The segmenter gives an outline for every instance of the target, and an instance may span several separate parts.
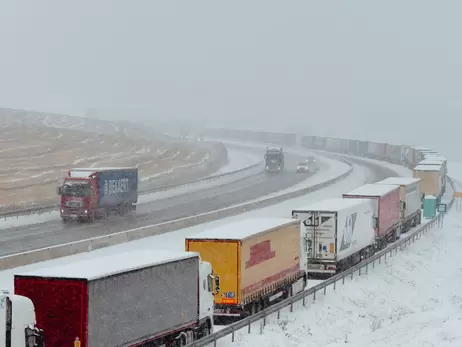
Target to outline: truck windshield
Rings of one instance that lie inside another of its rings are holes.
[[[89,182],[76,181],[72,181],[66,180],[64,183],[63,188],[62,195],[67,196],[76,196],[80,197],[89,196],[90,194],[90,187]]]
[[[280,158],[280,154],[278,153],[268,153],[267,156],[268,159],[278,159]]]

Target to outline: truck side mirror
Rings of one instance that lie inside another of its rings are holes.
[[[62,195],[62,186],[58,186],[57,189],[57,195]]]
[[[215,277],[215,290],[216,294],[220,293],[221,288],[220,287],[220,278],[217,274]]]
[[[208,274],[207,280],[208,292],[213,292],[214,277],[211,273],[209,276]]]
[[[406,210],[406,202],[403,202],[402,204],[403,210]]]

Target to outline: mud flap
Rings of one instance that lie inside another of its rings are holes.
[[[301,292],[305,289],[306,285],[306,281],[304,277],[302,279],[301,277],[298,281],[294,282],[291,286],[292,290],[292,295],[294,295]]]

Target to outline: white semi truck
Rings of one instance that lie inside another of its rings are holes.
[[[373,254],[375,233],[373,222],[374,209],[373,202],[367,199],[354,199],[332,198],[317,202],[305,207],[292,210],[292,218],[301,220],[302,235],[300,247],[301,247],[302,260],[306,262],[305,266],[307,274],[311,277],[329,277],[348,268]]]
[[[26,297],[12,294],[6,290],[0,290],[0,346],[9,347],[43,347],[43,331],[36,327],[36,322],[35,309],[31,300]]]

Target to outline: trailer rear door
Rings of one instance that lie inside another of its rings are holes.
[[[308,258],[322,260],[335,260],[336,256],[336,227],[337,229],[336,220],[336,213],[328,212],[316,212],[308,212],[302,223],[305,227],[305,240],[304,251],[308,254]]]
[[[240,275],[239,271],[240,257],[240,241],[234,240],[202,240],[186,239],[186,251],[197,252],[201,255],[202,260],[211,263],[214,275],[220,277],[220,291],[215,297],[215,304],[240,304]]]

